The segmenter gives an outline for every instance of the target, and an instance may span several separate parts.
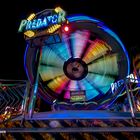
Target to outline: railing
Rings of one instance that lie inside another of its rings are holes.
[[[22,114],[23,109],[24,105],[24,97],[26,93],[24,92],[26,92],[27,82],[26,80],[4,80],[0,79],[0,120],[3,121],[8,119],[12,116],[11,115],[17,116],[15,115]]]

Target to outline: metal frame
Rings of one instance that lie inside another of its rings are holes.
[[[26,133],[28,132],[33,133],[37,133],[35,132],[40,133],[45,132],[54,133],[58,133],[62,132],[64,133],[68,132],[68,133],[87,132],[140,132],[140,127],[82,127],[74,128],[70,127],[67,127],[63,128],[12,128],[2,129],[1,128],[0,133]]]

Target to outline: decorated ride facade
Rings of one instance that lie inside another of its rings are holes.
[[[124,79],[129,75],[130,71],[130,64],[128,54],[122,42],[118,36],[109,28],[101,21],[91,17],[83,15],[75,15],[67,16],[65,11],[62,8],[58,7],[54,9],[47,9],[35,14],[36,13],[31,14],[28,18],[21,21],[19,28],[19,32],[23,32],[27,44],[24,59],[24,64],[27,76],[30,82],[33,86],[32,95],[30,106],[32,108],[34,104],[34,100],[38,94],[39,96],[49,104],[53,104],[55,102],[63,103],[69,105],[86,103],[86,105],[92,104],[92,109],[108,108],[113,102],[117,99],[124,89]]]

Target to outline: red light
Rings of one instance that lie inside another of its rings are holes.
[[[2,89],[5,90],[8,88],[6,86],[2,86]]]
[[[65,26],[64,29],[65,32],[68,32],[69,31],[69,27],[67,26]]]

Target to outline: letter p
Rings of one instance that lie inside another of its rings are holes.
[[[22,20],[19,27],[18,32],[22,32],[24,27],[26,26],[27,22],[27,20]]]

